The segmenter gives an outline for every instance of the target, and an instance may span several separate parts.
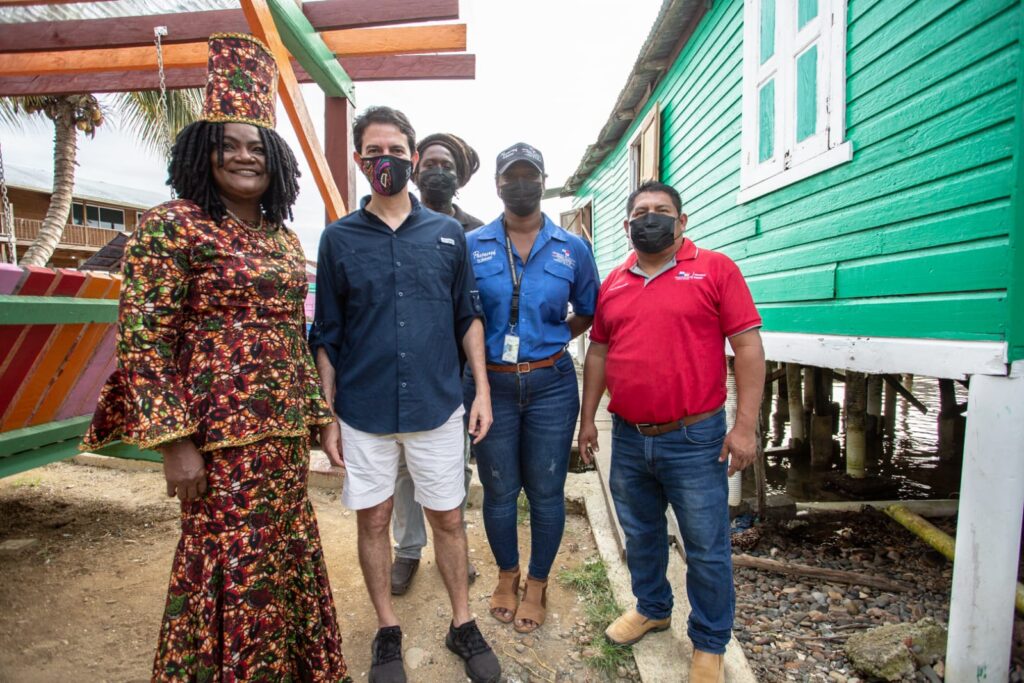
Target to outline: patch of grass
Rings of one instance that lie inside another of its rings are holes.
[[[524,491],[521,491],[517,500],[517,524],[523,524],[529,521],[530,517],[530,510],[529,501]]]
[[[37,475],[20,476],[9,484],[14,488],[21,488],[25,487],[30,488],[34,488],[40,486],[42,482],[42,477]]]
[[[621,611],[615,601],[608,579],[605,565],[600,559],[584,563],[577,568],[560,572],[558,576],[560,583],[577,591],[584,600],[586,607],[586,617],[589,627],[595,635],[589,646],[597,652],[594,657],[587,659],[588,666],[614,676],[619,666],[626,666],[633,658],[631,646],[622,646],[611,643],[603,635],[607,626],[618,617]]]

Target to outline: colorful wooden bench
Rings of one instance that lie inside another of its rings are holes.
[[[102,385],[114,367],[114,340],[120,277],[105,273],[0,264],[0,478],[74,455],[90,421]],[[159,454],[116,442],[101,450],[101,454],[159,461]]]

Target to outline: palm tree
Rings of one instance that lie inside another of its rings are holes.
[[[78,131],[92,137],[106,120],[107,114],[96,97],[90,94],[53,96],[29,96],[0,98],[0,120],[17,127],[31,117],[45,117],[54,124],[54,180],[50,203],[38,236],[21,259],[21,265],[45,266],[60,241],[70,213],[76,165]],[[167,122],[164,121],[160,93],[153,91],[118,93],[115,105],[126,127],[133,132],[144,145],[152,149],[166,151],[168,144],[181,129],[198,118],[202,104],[202,93],[198,90],[181,90],[167,92]]]

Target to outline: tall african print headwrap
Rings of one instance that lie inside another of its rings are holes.
[[[208,75],[202,119],[211,122],[227,122],[246,123],[266,128],[275,128],[275,110],[278,70],[273,57],[265,45],[253,36],[233,33],[216,33],[209,37]]]

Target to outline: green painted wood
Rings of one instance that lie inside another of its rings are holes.
[[[299,5],[293,0],[267,0],[271,12],[283,43],[292,55],[322,89],[327,96],[346,98],[355,106],[354,84],[335,56],[323,41],[319,34],[303,13]]]
[[[68,419],[0,433],[0,459],[9,457],[15,454],[70,439],[77,441],[86,431],[93,416],[81,416]]]
[[[835,292],[836,263],[829,265],[805,269],[790,270],[746,278],[748,286],[755,301],[759,306],[766,303],[809,301],[834,298]]]
[[[135,446],[118,441],[93,452],[97,454],[113,457],[135,460],[141,460],[153,462],[162,462],[162,457],[159,452],[152,450],[141,450]]]
[[[763,64],[771,58],[775,51],[775,37],[776,11],[775,0],[762,0],[761,8],[760,43],[760,63]]]
[[[796,85],[797,113],[796,138],[799,143],[814,134],[817,128],[817,107],[818,92],[817,85],[818,51],[816,43],[797,58],[796,63],[797,78]]]
[[[770,159],[774,156],[775,111],[775,97],[774,78],[764,84],[759,92],[759,131],[758,135],[759,145],[758,159],[762,162]]]
[[[34,450],[22,452],[8,457],[0,458],[0,478],[16,474],[54,462],[72,457],[77,454],[78,438],[47,445]]]
[[[798,0],[798,11],[797,13],[798,19],[797,23],[798,29],[802,29],[806,24],[818,15],[818,4],[819,0]]]
[[[650,98],[664,110],[662,177],[682,191],[689,218],[688,235],[702,246],[728,253],[754,283],[785,283],[792,271],[827,269],[835,262],[838,299],[793,302],[767,300],[785,294],[785,284],[760,284],[767,329],[806,332],[971,339],[1004,339],[1008,328],[1010,261],[1008,243],[1024,223],[1009,202],[1022,183],[1019,165],[1021,92],[1021,4],[1010,0],[936,0],[935,4],[909,0],[849,0],[847,134],[855,149],[854,161],[743,205],[734,203],[739,184],[741,71],[742,0],[715,2]],[[602,274],[619,263],[627,250],[621,227],[626,180],[624,141],[583,184],[580,194],[594,201],[596,254]],[[929,273],[948,270],[946,278],[929,286]],[[964,259],[958,271],[950,270],[961,251]],[[986,260],[995,260],[995,267],[982,268]]]
[[[976,243],[959,244],[908,253],[892,254],[847,262],[841,265],[836,274],[836,297],[842,299],[849,298],[990,290],[1005,289],[1010,276],[1010,263],[1007,237],[1001,237]]]
[[[81,299],[69,297],[31,296],[4,295],[0,297],[0,325],[57,324],[87,323],[91,322],[110,323],[116,322],[118,311],[118,301],[114,299]]]
[[[1016,138],[1014,145],[1013,189],[1011,195],[1011,210],[1016,229],[1011,232],[1009,239],[1010,262],[1011,272],[1009,294],[1010,324],[1007,336],[1008,348],[1008,359],[1011,363],[1024,360],[1024,242],[1024,178],[1024,121],[1021,117],[1024,113],[1024,59],[1020,59],[1014,68],[1018,86],[1015,108],[1017,115]],[[1017,37],[1018,45],[1024,44],[1024,20],[1018,26]],[[1019,12],[1024,14],[1024,6]]]
[[[899,337],[1002,341],[1005,335],[1007,306],[1005,291],[976,294],[962,294],[877,298],[793,304],[766,304],[759,306],[765,331],[798,332],[827,334]]]

